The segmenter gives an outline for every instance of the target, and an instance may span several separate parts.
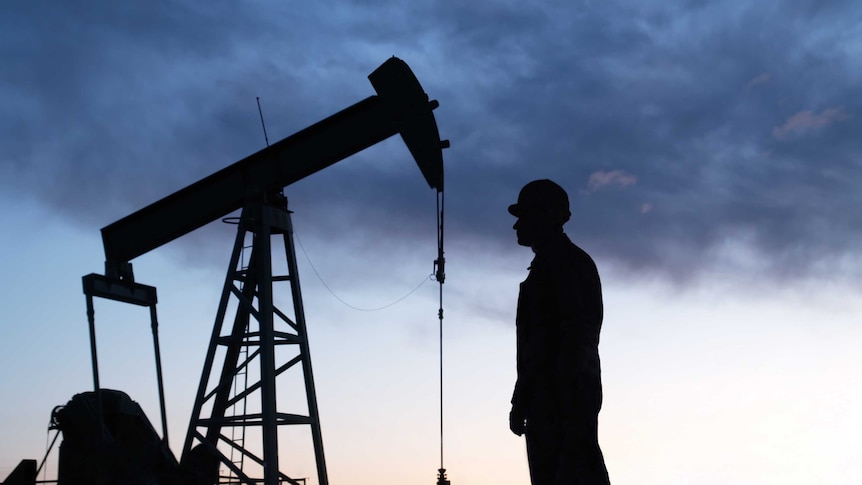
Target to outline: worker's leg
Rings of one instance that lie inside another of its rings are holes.
[[[558,466],[558,458],[560,454],[559,446],[558,431],[548,419],[540,418],[529,420],[525,435],[530,473],[532,485],[556,485],[555,478]]]
[[[597,430],[597,415],[592,415],[567,420],[561,424],[560,433],[559,457],[555,477],[554,485],[609,485],[608,473],[598,441]]]
[[[578,378],[576,396],[573,405],[563,412],[559,422],[559,448],[560,452],[555,485],[609,485],[609,477],[598,441],[598,416],[602,402],[602,389],[598,376],[583,375]]]
[[[532,395],[530,408],[528,412],[526,432],[525,433],[529,466],[532,485],[556,485],[555,478],[560,454],[559,443],[559,426],[555,404],[550,393],[543,389]]]

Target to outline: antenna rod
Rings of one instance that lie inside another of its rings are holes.
[[[267,133],[260,103],[260,98],[256,97],[259,113],[265,138],[266,146],[269,147],[269,143]]]

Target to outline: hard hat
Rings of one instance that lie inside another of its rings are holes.
[[[517,217],[520,217],[527,212],[539,210],[546,210],[560,215],[560,223],[564,223],[568,221],[571,215],[569,208],[569,201],[568,196],[564,189],[554,182],[548,179],[540,179],[527,183],[521,190],[518,197],[517,203],[510,205],[508,208],[509,213]]]

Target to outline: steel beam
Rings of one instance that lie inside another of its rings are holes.
[[[402,135],[430,187],[442,190],[442,148],[449,144],[441,141],[432,110],[439,104],[430,100],[405,62],[393,57],[368,76],[378,95],[369,97],[347,108],[105,227],[101,230],[106,259],[106,276],[133,281],[129,261],[244,206],[249,198],[258,198],[263,194],[272,193],[398,133]]]

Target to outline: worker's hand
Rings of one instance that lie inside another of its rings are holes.
[[[509,426],[511,431],[515,434],[519,436],[523,435],[525,431],[526,427],[526,418],[523,411],[518,407],[513,405],[512,409],[509,416]]]

